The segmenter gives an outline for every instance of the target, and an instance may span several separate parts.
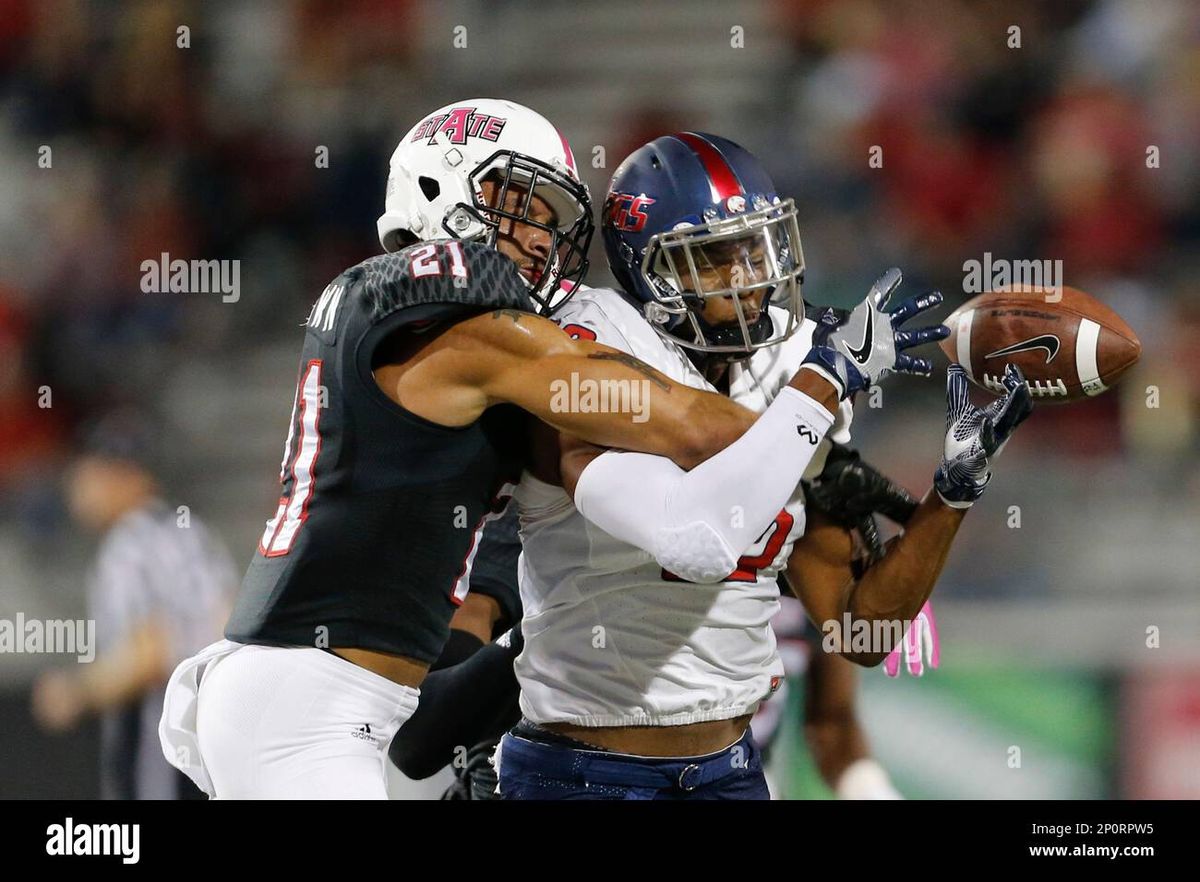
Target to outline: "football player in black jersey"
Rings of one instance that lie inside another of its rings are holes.
[[[545,318],[583,276],[592,226],[590,201],[564,137],[542,116],[511,102],[480,98],[443,107],[410,129],[393,156],[379,238],[388,252],[343,272],[323,292],[308,316],[292,417],[280,470],[281,496],[247,572],[225,638],[178,666],[169,682],[160,733],[165,755],[209,794],[224,797],[383,797],[386,753],[391,737],[416,708],[420,684],[445,644],[484,523],[501,510],[528,454],[525,414],[596,444],[660,454],[687,469],[725,449],[737,461],[736,443],[756,416],[725,397],[680,386],[625,353],[569,336]],[[592,382],[636,384],[646,395],[638,412],[563,406],[556,385],[569,378],[578,387]],[[794,381],[822,396],[828,383],[811,371]]]

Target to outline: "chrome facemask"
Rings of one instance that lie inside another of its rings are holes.
[[[549,315],[567,299],[585,275],[588,267],[587,251],[594,231],[590,197],[586,186],[560,169],[528,156],[510,151],[497,151],[468,175],[476,203],[470,207],[460,202],[442,226],[454,236],[456,212],[466,212],[463,226],[469,226],[471,220],[481,222],[487,231],[484,240],[490,247],[495,247],[502,223],[525,224],[549,234],[548,257],[534,282],[525,281],[541,315]],[[557,213],[557,225],[538,222],[529,217],[534,195],[541,198]],[[482,185],[489,175],[494,175],[496,190],[493,206],[484,201]],[[510,189],[521,194],[515,209],[505,210]]]
[[[695,351],[745,357],[755,350],[776,345],[791,336],[803,320],[802,277],[805,266],[793,199],[789,199],[725,219],[714,218],[700,224],[681,224],[675,229],[652,236],[645,250],[641,271],[655,293],[656,302],[646,304],[645,314],[659,333],[681,346]],[[738,322],[713,327],[700,314],[708,298],[731,298]],[[757,291],[760,312],[756,320],[748,320],[742,298]],[[768,311],[768,304],[784,309],[788,315],[782,328],[777,328]]]

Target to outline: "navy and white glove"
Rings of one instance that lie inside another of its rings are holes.
[[[804,362],[833,376],[828,379],[841,387],[843,399],[861,389],[870,387],[893,372],[927,376],[932,373],[932,361],[907,355],[904,350],[946,338],[950,332],[943,324],[908,330],[899,330],[898,326],[909,319],[942,303],[942,295],[935,291],[908,298],[893,309],[889,308],[890,296],[903,279],[899,269],[891,268],[876,280],[864,301],[850,311],[829,308],[819,311],[815,317],[818,326],[813,333],[813,350]]]
[[[1032,398],[1027,384],[1019,368],[1010,363],[1006,368],[1002,381],[1006,394],[984,408],[975,407],[970,401],[968,379],[960,364],[951,364],[947,371],[947,427],[942,461],[935,473],[934,485],[943,502],[954,508],[969,508],[982,494],[991,477],[991,465],[1016,428],[1032,412]]]

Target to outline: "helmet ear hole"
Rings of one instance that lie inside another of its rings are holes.
[[[440,194],[440,184],[437,180],[427,176],[420,176],[418,180],[419,187],[426,198],[431,202],[438,198]]]

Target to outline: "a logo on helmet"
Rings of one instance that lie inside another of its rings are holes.
[[[447,113],[435,115],[425,120],[415,129],[410,142],[427,139],[429,144],[433,144],[437,133],[445,133],[448,137],[449,144],[464,145],[469,137],[479,137],[493,142],[497,141],[508,119],[478,113],[474,107],[454,107]]]
[[[740,195],[732,195],[727,200],[727,209],[731,212],[737,213],[745,211],[746,205],[746,201],[744,197]]]
[[[617,229],[626,232],[640,232],[644,227],[648,219],[644,209],[655,203],[656,199],[641,195],[636,195],[621,193],[612,193],[609,197],[607,217],[608,222]]]

